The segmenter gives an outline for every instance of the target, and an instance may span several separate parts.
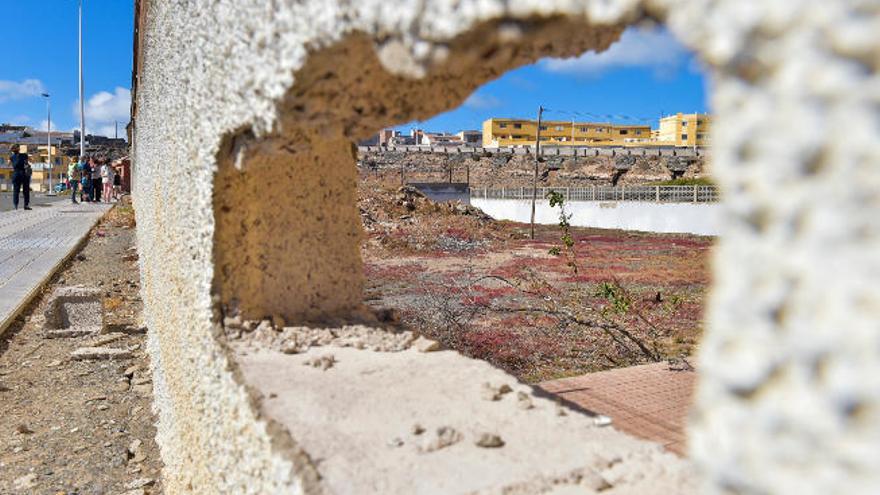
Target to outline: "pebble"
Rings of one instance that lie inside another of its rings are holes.
[[[130,482],[125,485],[125,488],[130,490],[135,489],[142,488],[154,484],[154,480],[150,478],[140,478]]]
[[[475,443],[478,447],[487,448],[499,448],[505,445],[505,442],[501,438],[501,437],[495,434],[484,433],[483,432]]]
[[[421,336],[413,342],[412,346],[420,352],[433,352],[441,349],[440,342],[438,342]]]

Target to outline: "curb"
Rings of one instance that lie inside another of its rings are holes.
[[[0,321],[0,339],[5,333],[18,316],[25,310],[39,293],[44,289],[47,284],[63,265],[69,261],[83,246],[85,242],[98,223],[111,211],[116,207],[115,203],[111,208],[107,209],[103,214],[96,218],[91,226],[77,241],[68,252],[65,256],[61,257],[59,260],[33,288],[25,295],[13,309],[4,320]],[[63,207],[67,205],[57,205]]]

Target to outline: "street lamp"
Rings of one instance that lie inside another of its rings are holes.
[[[55,192],[52,183],[52,178],[53,168],[51,152],[51,105],[50,94],[46,93],[42,93],[42,97],[46,98],[47,104],[47,163],[49,171],[49,180],[48,189],[49,187],[48,196],[54,196]]]
[[[79,10],[79,15],[78,19],[79,23],[78,39],[79,55],[79,86],[80,108],[80,157],[85,156],[85,135],[84,112],[84,94],[83,71],[83,60],[82,37],[82,0],[79,0],[78,4]]]

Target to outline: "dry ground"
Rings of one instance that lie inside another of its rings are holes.
[[[161,493],[161,465],[155,440],[155,419],[151,411],[152,389],[144,347],[145,334],[139,325],[141,309],[133,214],[130,206],[119,205],[90,234],[87,244],[58,274],[20,319],[0,340],[0,494],[84,494]],[[117,361],[72,361],[70,352],[96,338],[47,339],[42,336],[42,310],[53,288],[78,284],[98,287],[106,291],[103,302],[109,331],[126,331],[125,336],[105,346],[133,350],[133,358]]]
[[[487,360],[530,382],[668,359],[685,358],[694,351],[702,329],[702,310],[708,284],[708,260],[713,238],[690,235],[642,233],[584,228],[572,228],[573,252],[569,257],[560,240],[562,232],[558,226],[538,226],[535,240],[528,239],[528,225],[485,219],[477,209],[435,204],[408,191],[399,191],[388,184],[369,180],[360,182],[360,206],[368,236],[362,248],[368,282],[367,301],[373,308],[393,308],[402,323],[470,356]],[[560,255],[549,254],[554,247],[562,248]]]

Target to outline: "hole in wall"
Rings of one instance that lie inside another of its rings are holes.
[[[687,235],[667,236],[573,227],[567,231],[556,222],[538,225],[535,240],[528,238],[526,226],[489,217],[473,205],[433,202],[407,183],[423,179],[416,163],[408,170],[393,163],[437,162],[441,181],[456,183],[470,168],[472,191],[507,190],[502,181],[478,183],[478,173],[489,180],[535,155],[527,143],[501,143],[452,155],[429,150],[365,150],[356,144],[387,125],[429,118],[472,99],[479,86],[513,68],[552,56],[576,56],[591,48],[604,49],[623,32],[622,26],[590,27],[582,19],[554,18],[489,23],[433,49],[427,66],[412,61],[400,41],[377,42],[357,34],[311,55],[283,104],[274,133],[256,137],[243,130],[228,138],[220,153],[214,187],[215,239],[215,293],[224,309],[223,324],[236,364],[267,414],[318,459],[330,452],[352,452],[314,465],[327,485],[344,492],[356,465],[359,483],[371,479],[387,493],[411,491],[411,480],[431,480],[443,473],[411,465],[410,455],[431,455],[442,463],[465,463],[475,473],[506,464],[516,456],[485,457],[482,449],[501,447],[521,433],[475,424],[472,418],[493,418],[548,406],[522,384],[484,363],[434,351],[435,343],[487,361],[529,382],[592,370],[663,360],[669,352],[659,349],[671,335],[653,335],[649,341],[632,333],[630,324],[656,333],[653,310],[670,319],[683,310],[700,312],[692,292],[705,291],[705,260],[680,277],[668,273],[682,268],[681,257],[704,255],[712,241]],[[601,161],[607,170],[592,190],[612,194],[598,203],[607,209],[628,201],[611,182],[639,191],[630,179],[641,160],[665,166],[669,159],[687,155],[676,147],[656,146],[657,156],[644,156],[649,141],[591,142],[593,155],[566,155],[571,143],[554,138],[539,160],[540,204],[584,163]],[[378,441],[391,446],[386,455],[357,456],[357,451]],[[540,437],[559,446],[572,433],[548,427]],[[544,461],[536,458],[516,479],[539,474]],[[472,489],[473,476],[454,480],[451,492]],[[574,206],[576,187],[568,186],[565,205]],[[436,167],[427,167],[423,180],[437,182]],[[510,402],[511,409],[489,409],[495,401]],[[480,377],[489,385],[457,381]],[[346,430],[347,421],[362,425],[355,431]],[[676,193],[653,188],[654,195]],[[513,483],[508,478],[481,482]],[[630,165],[624,174],[617,164]]]

